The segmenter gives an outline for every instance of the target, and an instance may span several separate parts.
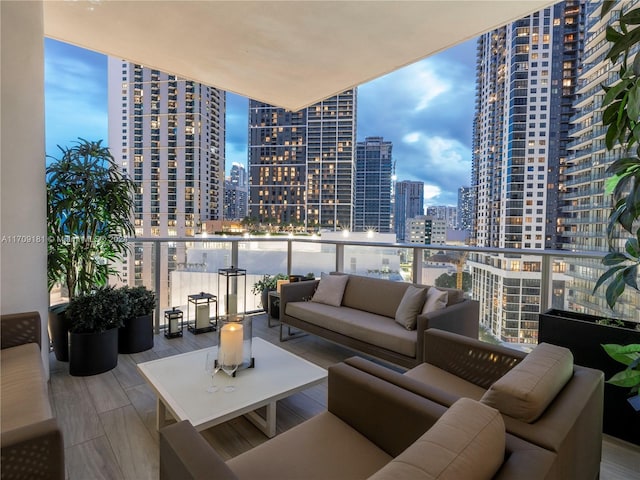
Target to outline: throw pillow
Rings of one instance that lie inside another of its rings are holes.
[[[427,292],[426,301],[422,310],[422,314],[428,313],[442,309],[446,308],[448,301],[448,292],[439,290],[434,287],[430,287]]]
[[[398,456],[369,478],[371,480],[419,479],[424,480],[482,480],[493,478],[503,463],[506,439],[504,422],[498,411],[468,398],[461,398],[452,405],[437,421],[431,428]]]
[[[504,414],[530,424],[538,419],[573,375],[573,357],[571,351],[563,347],[541,343],[518,364],[492,385],[480,401],[499,410]]]
[[[414,330],[416,327],[416,319],[424,304],[425,300],[425,289],[409,285],[404,294],[396,311],[395,317],[395,321],[404,327],[408,330]]]
[[[349,279],[349,275],[330,275],[322,272],[320,282],[311,300],[312,302],[321,303],[338,307],[341,305],[342,299],[346,285]]]

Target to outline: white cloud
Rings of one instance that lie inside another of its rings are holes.
[[[424,198],[425,202],[441,195],[442,191],[438,186],[429,184],[425,184],[424,189]]]
[[[403,142],[411,144],[419,141],[422,135],[421,132],[412,132],[405,135],[402,140]]]

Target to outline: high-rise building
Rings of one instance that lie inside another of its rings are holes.
[[[548,210],[557,210],[558,171],[567,140],[560,137],[568,129],[578,70],[576,63],[581,45],[580,36],[584,30],[584,2],[568,0],[480,36],[477,46],[477,83],[474,133],[472,187],[474,194],[474,242],[481,247],[513,248],[523,251],[541,249],[556,242],[555,230],[547,223]],[[471,255],[469,263],[473,271],[473,293],[481,302],[480,322],[504,341],[519,343],[537,343],[537,317],[540,301],[541,257],[524,253],[515,258],[499,254]]]
[[[247,173],[244,165],[237,163],[233,163],[229,177],[225,179],[224,188],[224,220],[241,220],[248,216],[248,194]]]
[[[606,235],[608,219],[612,207],[611,197],[605,194],[605,180],[611,176],[606,171],[610,163],[626,154],[618,144],[612,152],[607,150],[605,144],[605,130],[602,126],[602,115],[601,106],[604,95],[601,84],[611,84],[616,78],[619,65],[613,65],[608,59],[602,61],[611,44],[603,40],[603,33],[613,17],[618,18],[620,7],[624,12],[636,6],[638,2],[621,2],[604,17],[600,18],[600,3],[595,3],[589,9],[587,23],[587,37],[585,41],[582,69],[578,79],[577,97],[574,102],[575,114],[572,120],[573,126],[569,133],[574,138],[568,147],[571,151],[565,172],[566,181],[561,182],[564,191],[561,204],[566,217],[563,221],[564,248],[572,250],[597,251],[609,251]],[[598,259],[567,259],[569,266],[567,274],[572,279],[567,297],[568,309],[589,314],[610,317],[640,318],[640,295],[628,288],[618,300],[613,311],[607,306],[603,286],[594,296],[592,292],[596,282],[606,269]],[[619,239],[619,246],[624,245],[624,240]]]
[[[406,235],[406,219],[424,215],[424,183],[417,181],[407,181],[400,181],[395,183],[395,202],[394,225],[397,241],[402,242],[407,240]]]
[[[249,104],[249,216],[262,222],[271,222],[281,224],[302,224],[309,230],[327,229],[336,230],[353,228],[354,182],[354,160],[356,121],[356,90],[352,89],[332,97],[297,112],[293,112],[253,100]]]
[[[136,185],[133,219],[137,237],[192,237],[199,233],[208,220],[222,220],[222,197],[224,174],[225,130],[225,93],[214,88],[122,60],[110,57],[108,61],[109,129],[109,146],[116,161],[131,177]],[[136,245],[123,266],[122,278],[130,284],[152,285],[154,260],[151,245],[140,246]],[[173,269],[178,247],[170,245],[161,265],[161,288],[167,289],[169,271]]]
[[[443,205],[439,206],[428,206],[426,209],[426,215],[437,219],[445,222],[446,228],[453,229],[457,228],[458,222],[458,211],[457,207]]]
[[[406,242],[410,243],[428,245],[442,245],[446,244],[446,239],[447,227],[446,220],[426,215],[406,219]]]
[[[473,223],[472,224],[473,202],[472,191],[470,187],[460,187],[458,190],[458,204],[457,208],[458,212],[458,218],[457,229],[471,231]]]
[[[354,215],[354,231],[361,231],[374,230],[381,233],[387,233],[391,231],[391,224],[392,218],[391,209],[392,171],[392,142],[386,141],[381,137],[367,137],[365,140],[356,144]]]

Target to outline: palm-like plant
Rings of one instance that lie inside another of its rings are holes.
[[[627,286],[638,290],[638,268],[640,264],[640,226],[637,221],[640,216],[640,54],[636,54],[640,40],[640,9],[636,8],[621,14],[616,22],[606,28],[606,38],[612,44],[606,56],[615,65],[620,60],[618,75],[619,79],[611,85],[603,87],[606,93],[602,103],[603,113],[603,124],[607,129],[605,140],[607,149],[612,150],[618,142],[625,150],[625,155],[611,164],[606,171],[612,175],[606,182],[606,193],[611,194],[613,199],[613,207],[609,217],[607,236],[609,243],[609,252],[603,260],[603,264],[609,267],[597,281],[594,291],[610,279],[606,292],[606,299],[609,307],[613,308]],[[614,1],[604,1],[600,16],[606,15],[619,3]],[[621,229],[631,234],[622,246],[618,239]]]
[[[134,182],[121,172],[107,147],[102,146],[102,141],[88,141],[80,138],[71,148],[59,147],[63,155],[51,163],[46,169],[47,191],[48,257],[48,284],[50,289],[59,281],[68,287],[70,300],[82,293],[87,293],[107,283],[109,275],[117,274],[112,262],[121,260],[128,250],[126,237],[135,234],[130,218],[133,206]]]

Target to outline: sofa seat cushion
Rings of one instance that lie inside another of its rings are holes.
[[[326,411],[244,453],[227,461],[228,466],[240,480],[249,479],[280,480],[291,479],[328,480],[367,478],[393,459],[393,458],[337,417]]]
[[[312,324],[361,341],[410,357],[415,358],[416,352],[417,335],[416,330],[408,330],[396,323],[394,319],[346,307],[337,307],[311,302],[289,302],[286,307],[286,314]]]
[[[46,376],[42,362],[40,350],[36,342],[0,350],[0,391],[1,425],[2,433],[21,427],[42,421],[53,417],[48,397]]]
[[[387,317],[394,318],[397,310],[410,283],[400,282],[384,279],[354,275],[350,275],[342,300],[342,306]]]
[[[467,398],[461,398],[443,414],[431,428],[397,457],[370,478],[370,480],[456,480],[460,479],[471,480],[487,480],[492,478],[503,463],[505,451],[505,427],[499,411]]]
[[[539,418],[571,378],[573,374],[573,354],[566,348],[541,342],[522,361],[494,383],[482,398],[482,402],[499,410],[504,414],[530,424]]]
[[[427,363],[423,363],[403,373],[408,377],[412,378],[421,382],[439,389],[457,397],[466,397],[476,400],[480,400],[486,392],[486,390],[457,376],[437,367]]]

